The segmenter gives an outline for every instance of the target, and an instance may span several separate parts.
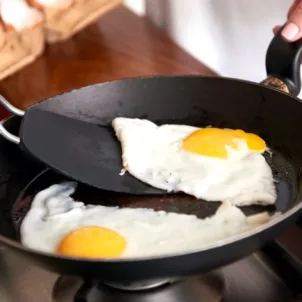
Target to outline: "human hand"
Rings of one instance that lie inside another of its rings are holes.
[[[291,7],[290,8],[287,15],[287,23],[283,30],[282,29],[281,35],[284,39],[288,41],[293,42],[301,38],[302,36],[302,0],[295,0]],[[277,33],[281,26],[276,26],[272,29],[274,33]]]

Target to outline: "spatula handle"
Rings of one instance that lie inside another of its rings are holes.
[[[7,101],[4,97],[0,95],[0,104],[4,107],[11,113],[18,116],[24,116],[25,112],[15,107]],[[12,134],[5,129],[3,125],[3,122],[1,122],[0,125],[0,133],[4,138],[13,143],[18,144],[20,143],[20,138]]]

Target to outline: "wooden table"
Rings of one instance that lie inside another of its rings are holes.
[[[154,27],[150,21],[143,17],[139,17],[122,6],[106,14],[100,21],[90,26],[66,42],[48,46],[43,56],[33,63],[19,72],[4,80],[0,84],[0,93],[16,106],[22,108],[36,102],[65,91],[83,86],[116,79],[136,76],[162,74],[191,74],[214,75],[212,71],[203,64],[194,59],[176,45],[163,33]]]

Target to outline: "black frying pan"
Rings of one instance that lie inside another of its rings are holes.
[[[295,221],[300,214],[302,206],[300,185],[302,161],[302,142],[301,138],[302,120],[302,105],[299,99],[287,94],[264,86],[272,86],[297,94],[300,89],[299,63],[301,50],[300,43],[290,44],[284,43],[278,35],[273,41],[268,51],[267,66],[269,76],[264,85],[238,80],[218,78],[207,78],[195,76],[175,76],[140,78],[117,81],[86,87],[57,96],[34,105],[38,108],[97,124],[109,126],[113,118],[120,116],[146,118],[160,124],[166,123],[185,124],[196,126],[212,125],[218,127],[237,128],[260,135],[273,150],[273,156],[269,163],[277,180],[278,199],[275,207],[261,207],[257,206],[242,208],[247,214],[255,213],[266,209],[273,213],[278,210],[283,214],[267,224],[249,232],[234,241],[230,240],[221,246],[216,245],[198,252],[145,259],[111,260],[89,261],[91,260],[65,258],[39,252],[23,247],[18,241],[20,223],[26,212],[34,195],[49,186],[66,178],[49,170],[36,175],[36,165],[24,158],[14,144],[8,144],[1,152],[5,153],[8,161],[15,164],[16,169],[20,169],[20,174],[31,167],[33,177],[23,191],[14,187],[15,193],[21,192],[14,202],[0,200],[0,242],[16,252],[21,256],[50,270],[65,274],[73,274],[97,278],[103,281],[117,282],[189,275],[207,271],[229,263],[249,254],[258,249]],[[118,205],[126,207],[146,207],[193,214],[203,217],[213,214],[219,205],[215,203],[209,203],[181,194],[157,196],[136,196],[119,194],[100,190],[80,184],[75,197],[87,203]],[[6,129],[15,134],[21,119],[14,117],[2,122]]]

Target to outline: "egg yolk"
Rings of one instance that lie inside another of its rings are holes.
[[[235,139],[243,139],[246,143],[249,149],[254,152],[261,153],[266,150],[266,146],[265,141],[258,136],[254,134],[245,132],[241,130],[233,130],[214,128],[204,128],[196,131],[191,134],[183,140],[183,148],[187,151],[197,154],[206,156],[222,158],[227,158],[228,154],[225,146],[229,146],[234,149],[238,149],[238,141]]]
[[[57,249],[57,253],[61,255],[74,257],[87,258],[114,258],[118,257],[122,254],[126,247],[126,240],[120,235],[116,232],[110,229],[102,227],[94,226],[87,226],[78,229],[69,233],[60,243]]]

